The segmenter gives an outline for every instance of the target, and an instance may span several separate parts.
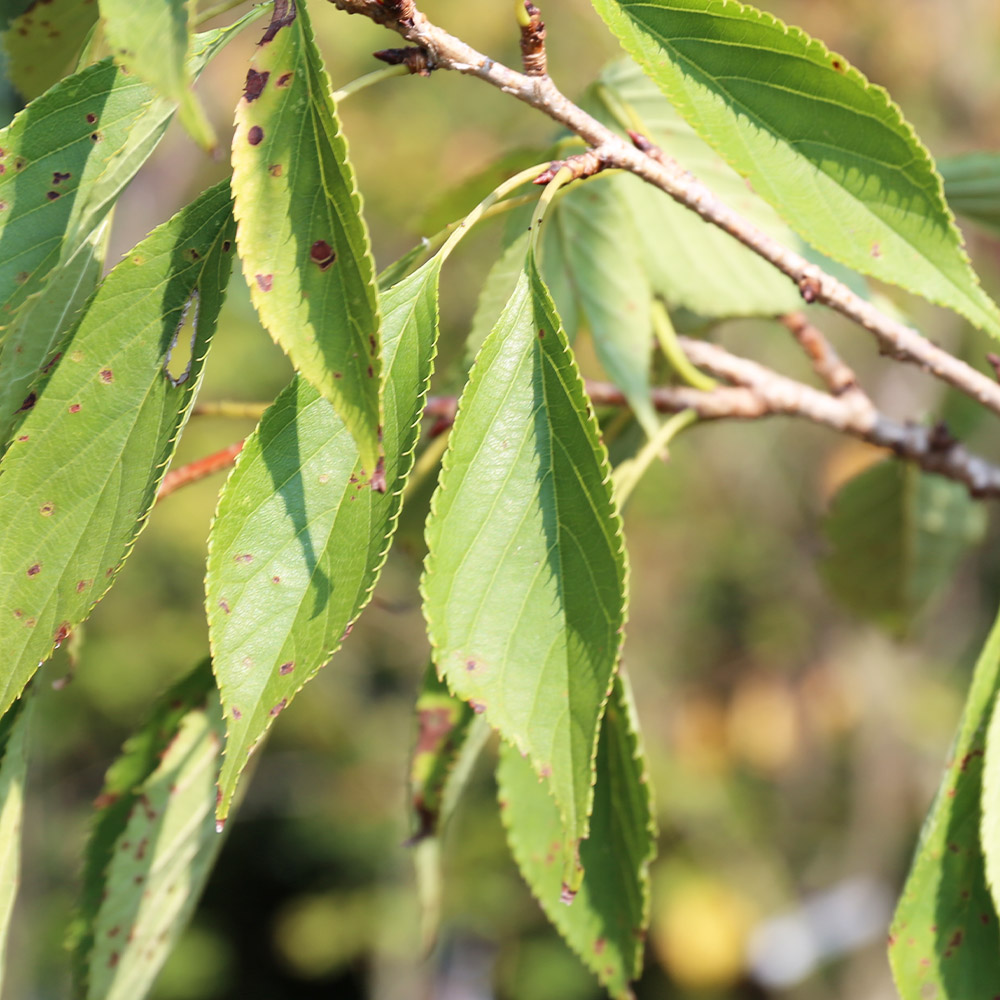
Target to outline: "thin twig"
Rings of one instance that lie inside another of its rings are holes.
[[[244,441],[238,441],[224,449],[168,472],[161,485],[157,497],[157,503],[175,491],[225,469],[233,465],[244,445]]]
[[[712,191],[642,136],[635,136],[638,145],[630,144],[565,97],[548,75],[535,76],[521,73],[491,59],[429,21],[409,0],[328,0],[346,13],[363,15],[400,33],[407,41],[424,49],[435,67],[449,69],[478,78],[536,108],[581,137],[601,155],[608,166],[624,169],[638,175],[740,241],[796,282],[806,302],[819,302],[841,313],[874,334],[885,354],[916,364],[1000,415],[1000,384],[930,342],[917,331],[888,316],[817,266],[766,234],[721,202]]]
[[[839,356],[824,334],[807,320],[803,313],[797,312],[782,316],[780,320],[793,335],[809,358],[817,375],[821,378],[835,396],[840,396],[849,391],[861,391],[855,373]]]

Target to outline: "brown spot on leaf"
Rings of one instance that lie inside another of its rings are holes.
[[[271,21],[260,41],[260,46],[270,43],[281,29],[293,23],[297,15],[295,0],[275,0],[274,8]]]
[[[245,100],[249,103],[257,99],[260,95],[270,75],[268,71],[259,72],[251,68],[248,71],[245,84],[244,95]]]
[[[23,271],[17,274],[15,278],[16,283],[23,284],[29,280],[30,276],[29,272]]]
[[[872,244],[871,251],[871,256],[876,259],[882,257],[880,246],[878,242]]]
[[[283,172],[283,168],[280,163],[276,163],[271,165],[268,169],[269,173],[272,177],[280,177]]]
[[[248,564],[252,562],[254,558],[252,554],[246,553],[245,554],[237,555],[234,559],[237,563]]]
[[[545,332],[543,328],[538,331],[538,335],[539,339],[543,339],[545,335]]]
[[[29,439],[29,435],[20,435],[17,440],[20,442],[27,442]]]
[[[73,413],[78,413],[81,408],[81,404],[77,403],[73,403],[68,408],[68,412]]]
[[[57,200],[60,196],[59,192],[54,190],[49,190],[46,194],[47,200],[52,201]]]
[[[604,938],[598,938],[594,944],[594,952],[598,955],[602,954],[606,946],[606,942]]]
[[[70,172],[63,172],[55,171],[53,174],[52,184],[56,185],[60,184],[62,181],[70,179],[72,175]]]
[[[88,113],[86,116],[86,121],[90,124],[94,124],[98,121],[98,116],[93,113]]]
[[[57,352],[44,366],[41,370],[41,374],[48,374],[62,356],[62,352]]]
[[[281,87],[286,87],[289,83],[293,76],[293,72],[286,72],[280,76],[276,82],[276,86]]]
[[[310,251],[310,259],[319,266],[321,270],[325,271],[333,264],[336,259],[336,254],[332,247],[324,240],[318,240],[312,244]]]
[[[240,709],[234,706],[232,709],[232,715],[233,719],[239,721],[242,717],[242,713]]]
[[[269,714],[271,717],[275,717],[279,715],[287,705],[287,699],[283,699],[271,708]]]
[[[190,248],[187,252],[186,256],[192,261],[196,261],[200,259],[200,255],[198,251],[194,248]]]
[[[54,642],[57,649],[62,643],[70,636],[71,628],[70,623],[64,621],[59,627],[54,634]]]
[[[107,965],[111,968],[115,968],[119,962],[119,954],[116,952],[112,952]]]
[[[263,141],[264,135],[263,129],[259,126],[256,125],[251,127],[248,133],[248,142],[253,146],[259,145]]]
[[[368,367],[367,365],[367,375],[370,379],[374,377],[374,373],[373,366],[369,365]]]
[[[483,714],[486,710],[487,707],[485,703],[478,701],[469,701],[470,706],[476,714]]]
[[[265,292],[269,292],[273,286],[273,274],[263,275],[258,273],[255,278],[257,284],[260,289]]]
[[[30,578],[39,574],[41,570],[41,565],[37,563],[30,566],[27,570],[27,574]]]
[[[37,400],[37,394],[33,391],[31,391],[22,403],[17,412],[24,412],[33,408]]]
[[[54,504],[51,502],[45,502],[39,509],[41,515],[47,517],[51,516],[54,512]]]
[[[272,577],[272,583],[275,584],[279,584],[280,582],[280,578],[279,576],[276,576]]]
[[[222,245],[222,251],[228,253],[231,249],[231,241],[225,240]]]
[[[844,72],[844,68],[842,62],[837,59],[833,59],[831,63],[832,68],[839,72]]]
[[[343,377],[341,372],[334,371],[333,374],[334,379],[340,379]]]
[[[101,141],[102,136],[98,131],[94,131],[96,132],[91,133],[90,138],[94,143]]]
[[[230,614],[231,610],[229,604],[224,600],[218,600],[218,606],[222,609],[225,614]]]
[[[278,672],[282,675],[287,675],[291,673],[294,669],[294,662],[290,661],[281,665]]]
[[[114,377],[111,369],[104,369],[100,371],[99,376],[102,382],[106,384],[110,384],[113,380]]]
[[[77,593],[81,593],[90,586],[92,585],[93,581],[91,580],[79,580],[76,586]]]

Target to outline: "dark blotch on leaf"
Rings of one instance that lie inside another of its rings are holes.
[[[253,147],[259,144],[263,141],[264,135],[263,129],[259,126],[256,125],[251,127],[248,133],[248,141]]]
[[[229,252],[231,249],[231,241],[225,240],[222,245],[223,252]]]
[[[37,563],[30,566],[27,570],[27,574],[30,578],[39,574],[41,570],[41,565]]]
[[[98,116],[93,113],[88,113],[86,116],[86,121],[90,124],[94,124],[98,121]]]
[[[59,198],[60,196],[59,192],[51,190],[46,193],[47,200],[53,201]]]
[[[271,709],[269,713],[271,717],[276,717],[286,707],[287,703],[287,699],[283,699],[278,703]]]
[[[319,240],[313,243],[310,252],[310,259],[319,266],[321,270],[325,271],[333,264],[336,259],[336,254],[330,244],[323,240]]]
[[[286,72],[279,77],[276,83],[277,86],[282,88],[287,86],[291,80],[293,73],[291,72]]]
[[[113,380],[113,373],[111,369],[105,369],[100,371],[100,377],[101,381],[107,384],[111,383]]]
[[[285,663],[280,666],[279,671],[280,675],[288,675],[293,671],[294,667],[294,662],[290,661]]]
[[[30,410],[35,404],[37,400],[37,395],[34,391],[29,393],[19,408],[17,412],[22,412]]]
[[[232,709],[232,715],[233,719],[239,721],[242,717],[242,713],[235,705]]]
[[[295,0],[275,0],[274,8],[271,21],[265,33],[261,38],[260,46],[271,42],[280,30],[294,22],[297,15]]]
[[[248,103],[257,99],[261,94],[270,74],[267,71],[259,72],[251,68],[248,71],[245,84],[244,97]]]
[[[283,172],[283,168],[281,164],[273,164],[268,168],[269,174],[273,177],[277,177],[281,176]]]
[[[40,508],[40,514],[47,517],[51,516],[54,512],[54,504],[51,502],[45,502]]]
[[[70,172],[63,172],[55,171],[53,174],[53,178],[52,183],[57,185],[61,183],[62,181],[70,179],[72,175]]]
[[[95,142],[100,141],[101,138],[100,133],[95,131],[90,136],[91,140]]]
[[[269,274],[267,275],[257,274],[255,277],[256,282],[261,291],[268,292],[273,288],[273,275]]]
[[[81,404],[77,403],[69,405],[68,410],[69,412],[74,414],[79,412],[81,408]]]

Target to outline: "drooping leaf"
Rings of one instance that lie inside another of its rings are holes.
[[[39,664],[72,629],[84,620],[112,583],[145,520],[193,400],[230,274],[235,234],[228,186],[216,185],[141,242],[105,279],[73,334],[36,404],[24,416],[0,465],[0,519],[17,529],[7,534],[0,574],[1,709],[11,704]],[[190,307],[196,315],[189,370],[174,380],[167,368],[174,340]]]
[[[39,381],[57,360],[58,348],[75,324],[81,311],[97,286],[104,266],[110,219],[105,219],[81,244],[74,255],[54,273],[38,296],[28,301],[18,312],[0,345],[0,453],[7,442],[18,413]]]
[[[654,289],[671,308],[682,307],[704,317],[775,315],[801,308],[800,292],[787,277],[724,231],[707,222],[654,187],[632,176],[621,176],[613,179],[639,237],[642,264]],[[630,127],[636,127],[706,184],[725,203],[775,239],[794,250],[802,250],[798,237],[781,221],[774,209],[747,187],[746,183],[685,121],[657,87],[631,59],[621,59],[604,68],[589,103],[600,117],[608,119],[615,107],[635,117]]]
[[[912,463],[889,460],[871,467],[844,485],[833,501],[824,529],[832,550],[823,565],[823,576],[837,599],[855,613],[901,633],[943,585],[947,585],[961,556],[982,537],[986,524],[985,513],[961,484],[926,474]]]
[[[332,406],[304,378],[296,378],[265,414],[257,431],[248,441],[223,492],[211,534],[207,581],[207,608],[214,663],[227,719],[227,751],[221,780],[220,817],[224,817],[241,771],[275,717],[339,647],[344,635],[368,601],[388,549],[401,504],[401,491],[412,466],[412,456],[436,347],[438,278],[442,261],[437,256],[383,295],[385,366],[385,493],[372,490],[353,438]]]
[[[573,950],[616,1000],[633,997],[629,985],[641,973],[644,944],[649,918],[649,865],[655,855],[656,829],[644,759],[638,742],[638,726],[626,680],[618,675],[604,715],[598,748],[595,791],[590,836],[580,844],[580,858],[585,872],[580,890],[568,906],[563,899],[558,849],[563,832],[557,807],[526,761],[508,743],[502,746],[497,777],[501,812],[511,850],[525,880],[547,916]]]
[[[0,721],[0,986],[2,986],[5,972],[7,938],[20,879],[21,833],[24,808],[24,788],[27,759],[26,742],[29,719],[32,708],[29,694],[25,694],[9,708]]]
[[[158,704],[145,726],[127,741],[120,756],[108,771],[86,853],[83,888],[74,933],[74,989],[79,1000],[143,1000],[190,917],[224,838],[217,833],[213,812],[225,725],[207,661],[173,688]]]
[[[439,830],[446,784],[475,717],[468,704],[453,697],[444,682],[438,678],[435,668],[431,663],[425,674],[423,684],[416,703],[416,711],[418,731],[410,768],[411,811],[415,822],[414,842],[437,834]]]
[[[573,289],[592,335],[595,349],[602,366],[609,377],[623,392],[647,433],[653,433],[657,422],[650,395],[649,373],[652,348],[651,306],[652,290],[634,230],[615,182],[621,178],[600,178],[568,193],[545,221],[545,225],[559,228],[563,253]]]
[[[587,835],[598,727],[616,664],[624,616],[625,570],[619,519],[611,497],[608,465],[578,370],[532,254],[502,317],[480,352],[463,395],[427,526],[428,553],[422,584],[425,614],[436,665],[452,689],[530,759],[534,771],[546,778],[558,805],[570,844]]]
[[[210,149],[215,145],[214,131],[192,90],[193,76],[187,61],[192,39],[188,14],[189,0],[143,0],[142,4],[127,0],[99,0],[105,33],[117,61],[151,85],[158,93],[179,105],[181,118],[189,132],[204,147]]]
[[[961,1000],[1000,995],[1000,932],[997,915],[986,881],[980,831],[983,758],[990,716],[994,712],[1000,680],[1000,622],[993,629],[978,662],[950,761],[921,834],[916,855],[890,930],[889,959],[901,1000]]]
[[[156,98],[151,88],[132,75],[126,75],[108,59],[67,78],[25,108],[0,135],[0,299],[0,331],[11,323],[18,308],[30,297],[38,293],[57,267],[71,260],[107,214],[120,193],[149,156],[166,129],[175,106],[169,101]],[[262,6],[229,27],[197,35],[191,70],[196,73],[244,26],[261,15]]]
[[[7,72],[11,81],[27,100],[34,99],[63,77],[72,67],[73,59],[79,51],[88,32],[98,19],[97,3],[80,0],[35,0],[21,15],[13,19],[3,38],[7,59]]]
[[[1000,152],[981,152],[951,157],[938,162],[944,181],[946,198],[952,209],[958,214],[976,223],[994,235],[1000,235]]]
[[[595,7],[624,46],[700,134],[724,156],[800,235],[822,252],[863,273],[897,285],[960,312],[981,328],[1000,335],[1000,311],[979,286],[943,195],[942,183],[931,157],[883,89],[872,85],[842,58],[799,30],[736,0],[592,0]]]
[[[27,10],[37,0],[0,0],[0,29],[6,29],[11,22]]]
[[[374,472],[379,452],[379,320],[371,256],[356,183],[330,94],[331,86],[314,39],[304,5],[277,0],[272,21],[254,57],[238,109],[233,145],[233,181],[241,256],[252,299],[265,327],[290,357],[297,370],[331,402],[358,445],[366,472]]]

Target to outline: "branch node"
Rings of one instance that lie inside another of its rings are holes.
[[[807,273],[802,275],[798,282],[799,291],[803,299],[807,304],[815,302],[820,297],[822,290],[822,284],[820,279],[815,274]]]
[[[410,73],[427,77],[436,67],[428,51],[420,47],[404,47],[377,51],[373,53],[374,57],[390,65],[404,65],[408,68]]]
[[[548,168],[533,181],[535,185],[545,185],[552,181],[561,169],[565,167],[571,171],[571,180],[577,180],[596,175],[608,166],[608,162],[605,156],[600,150],[590,149],[582,153],[576,154],[564,160],[552,161]]]
[[[928,448],[933,453],[943,453],[948,452],[955,448],[959,443],[952,434],[944,421],[938,421],[931,429],[928,435]]]
[[[389,19],[407,27],[412,27],[416,12],[413,0],[376,0],[377,5],[384,9]]]
[[[529,0],[525,0],[524,7],[527,14],[527,23],[521,26],[521,47],[523,67],[526,75],[533,77],[547,76],[547,60],[545,46],[546,29],[539,8]]]
[[[629,129],[627,134],[632,143],[639,151],[652,156],[656,159],[660,158],[663,151],[646,136],[639,132]]]

